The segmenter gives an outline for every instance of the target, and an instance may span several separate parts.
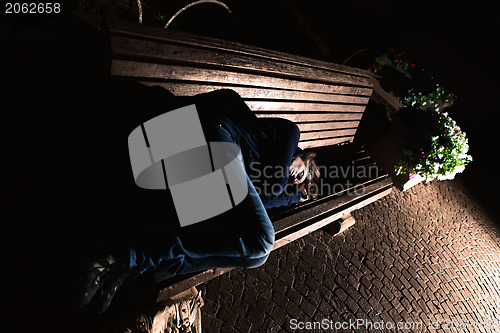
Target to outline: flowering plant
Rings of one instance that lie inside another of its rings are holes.
[[[380,76],[382,85],[386,91],[389,91],[400,98],[401,102],[406,106],[417,106],[426,109],[431,107],[439,111],[445,107],[453,104],[456,96],[440,85],[434,76],[430,73],[412,62],[404,53],[390,49],[376,59],[373,68],[373,72]]]
[[[396,174],[408,174],[411,179],[418,175],[429,180],[436,179],[441,180],[454,178],[457,173],[461,173],[472,158],[468,153],[469,147],[466,135],[455,122],[446,112],[442,113],[432,108],[424,109],[410,106],[402,108],[398,113],[406,132],[399,143],[398,152],[399,158],[396,162],[395,169]]]
[[[453,179],[457,173],[462,172],[467,164],[473,159],[467,154],[469,149],[467,137],[453,119],[443,110],[447,107],[452,105],[456,96],[439,84],[433,75],[417,65],[404,53],[390,49],[375,60],[373,71],[380,78],[380,82],[383,88],[399,98],[404,107],[397,112],[401,122],[403,135],[398,145],[398,156],[394,168],[396,174],[408,174],[410,179],[420,176],[428,180],[437,179]]]
[[[432,108],[439,112],[446,107],[452,105],[455,99],[455,96],[437,83],[435,85],[435,90],[425,93],[411,89],[407,93],[401,100],[402,104],[406,106],[416,106],[424,109]]]

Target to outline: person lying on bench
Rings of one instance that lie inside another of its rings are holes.
[[[304,153],[298,146],[300,130],[293,122],[279,118],[257,118],[237,93],[231,90],[224,89],[191,97],[176,97],[179,106],[195,104],[207,142],[229,142],[240,146],[247,177],[248,194],[242,202],[226,212],[204,221],[180,228],[176,220],[164,221],[159,225],[140,228],[134,232],[133,239],[124,242],[110,251],[109,255],[91,265],[84,274],[78,301],[80,306],[95,305],[98,312],[106,311],[116,293],[122,286],[130,283],[146,271],[165,272],[172,275],[186,274],[220,267],[258,267],[266,261],[273,247],[275,233],[266,209],[274,207],[287,206],[306,200],[309,196],[308,187],[319,175],[312,153]]]

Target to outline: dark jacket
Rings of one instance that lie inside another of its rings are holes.
[[[194,96],[192,100],[196,105],[207,141],[215,140],[216,135],[213,130],[216,126],[221,125],[228,130],[235,142],[240,146],[247,172],[258,192],[266,208],[292,205],[300,200],[300,193],[295,185],[289,183],[289,168],[293,159],[302,155],[302,151],[297,145],[299,141],[300,132],[296,124],[285,119],[279,118],[258,118],[248,107],[241,97],[234,90],[224,89]]]

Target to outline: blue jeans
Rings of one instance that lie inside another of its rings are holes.
[[[129,253],[130,267],[137,267],[143,272],[150,269],[158,271],[167,271],[175,275],[195,272],[218,267],[256,267],[262,265],[266,260],[273,247],[274,241],[274,229],[263,204],[249,177],[247,175],[248,195],[239,205],[224,213],[207,220],[186,227],[174,229],[167,224],[177,223],[177,221],[165,221],[165,225],[161,225],[141,231],[145,235],[139,236],[142,241],[129,247]],[[222,141],[236,143],[226,129],[214,123],[215,129],[215,137],[207,138],[208,141]]]

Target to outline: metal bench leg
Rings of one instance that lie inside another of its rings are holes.
[[[339,234],[343,232],[355,224],[355,220],[350,213],[347,214],[342,216],[341,219],[334,221],[331,223],[322,228],[322,230],[334,236]]]

